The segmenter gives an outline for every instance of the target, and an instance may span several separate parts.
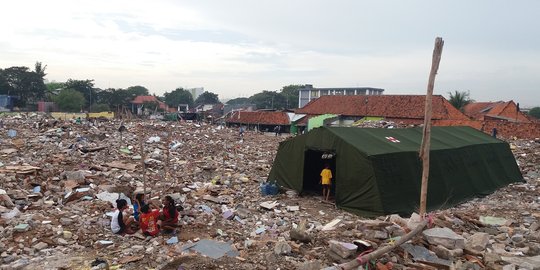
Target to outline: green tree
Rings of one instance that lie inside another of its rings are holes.
[[[129,94],[134,98],[137,96],[146,96],[150,95],[149,92],[149,91],[146,87],[138,85],[136,86],[131,86],[126,89]]]
[[[100,103],[107,104],[114,110],[118,109],[123,106],[129,106],[133,98],[130,95],[127,90],[123,89],[118,89],[110,88],[97,92],[96,102]]]
[[[44,73],[36,73],[35,71],[31,71],[28,67],[24,67],[11,67],[1,71],[0,80],[0,94],[10,95],[19,97],[19,100],[16,106],[23,106],[29,103],[35,102],[44,97],[46,87],[44,83]]]
[[[71,112],[75,112],[80,111],[85,104],[85,99],[83,94],[73,89],[63,89],[54,99],[56,103],[61,110]]]
[[[68,79],[68,81],[64,84],[64,88],[62,89],[71,89],[79,92],[84,96],[85,100],[85,107],[89,107],[92,105],[91,104],[95,103],[96,97],[97,96],[96,89],[94,89],[94,85],[93,80],[78,80]]]
[[[173,108],[175,108],[180,104],[187,104],[191,107],[194,103],[193,98],[190,92],[182,88],[178,88],[170,92],[168,92],[164,93],[164,102],[169,106]]]
[[[217,94],[210,92],[206,91],[200,95],[195,101],[195,105],[208,104],[216,104],[220,103],[219,99]]]
[[[250,102],[249,98],[243,97],[238,98],[232,99],[226,102],[226,104],[231,105],[238,105],[249,104]]]
[[[286,107],[286,100],[285,96],[281,95],[281,93],[278,93],[274,91],[268,91],[264,91],[256,94],[250,97],[249,99],[251,103],[255,104],[258,109],[282,109]]]
[[[58,92],[64,88],[64,83],[60,82],[56,82],[54,81],[45,84],[47,89],[45,91],[45,97],[47,101],[53,101],[54,97],[58,94]]]
[[[468,104],[472,102],[474,102],[474,100],[470,99],[470,92],[468,91],[454,91],[454,93],[448,91],[449,97],[448,101],[457,109],[463,112],[463,108]]]
[[[535,118],[540,119],[540,107],[534,107],[527,113],[531,116]]]
[[[298,107],[299,93],[298,89],[302,87],[304,85],[287,85],[289,86],[285,86],[280,90],[280,94],[284,96],[286,101],[286,108],[289,109],[297,108]]]

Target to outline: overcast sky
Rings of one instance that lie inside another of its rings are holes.
[[[263,90],[277,90],[288,84],[312,84],[316,87],[347,87],[366,86],[384,88],[386,94],[425,94],[435,36],[442,36],[445,42],[439,73],[435,83],[435,93],[447,96],[448,91],[469,90],[473,99],[480,101],[514,100],[525,106],[540,106],[540,1],[499,1],[495,0],[475,1],[357,1],[280,0],[194,1],[112,1],[108,0],[76,1],[19,1],[5,1],[0,10],[0,68],[15,66],[33,66],[36,61],[47,64],[48,81],[64,81],[68,79],[94,79],[97,88],[124,88],[134,85],[143,85],[156,95],[180,87],[201,87],[218,94],[220,98],[247,97]]]

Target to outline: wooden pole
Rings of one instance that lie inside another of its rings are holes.
[[[403,244],[411,239],[416,235],[422,231],[426,227],[428,223],[428,219],[425,219],[413,230],[408,233],[400,238],[392,245],[388,245],[378,249],[375,251],[364,255],[354,260],[335,266],[325,268],[322,270],[349,270],[356,269],[360,266],[370,262],[372,260],[374,260],[389,252]]]
[[[141,124],[140,128],[141,127],[139,134],[139,140],[141,156],[142,175],[143,183],[143,192],[145,195],[146,196],[147,195],[146,176],[145,156],[144,145],[144,128]]]
[[[432,101],[432,96],[435,76],[438,70],[444,42],[441,37],[437,37],[435,41],[435,46],[433,54],[432,66],[429,79],[426,99],[424,128],[420,156],[423,162],[423,168],[421,194],[421,198],[420,215],[425,215],[426,211],[426,203],[429,166],[430,131],[431,125]],[[411,239],[422,231],[428,224],[428,219],[424,217],[424,220],[413,230],[396,241],[393,245],[389,245],[378,249],[373,252],[364,255],[354,260],[335,266],[322,269],[324,270],[349,270],[356,269],[360,266],[364,265],[370,261],[374,260],[391,251]]]
[[[172,130],[167,124],[166,131],[167,135],[165,147],[166,147],[166,151],[165,170],[165,182],[168,182],[170,171],[170,147],[172,134]]]
[[[422,217],[426,214],[427,194],[429,170],[430,152],[431,119],[432,117],[432,99],[435,77],[438,70],[443,48],[444,42],[441,37],[436,37],[435,42],[432,60],[432,65],[429,78],[425,106],[425,112],[423,132],[423,136],[419,155],[422,160],[423,167],[422,174],[421,194],[420,201],[420,208],[419,213]]]

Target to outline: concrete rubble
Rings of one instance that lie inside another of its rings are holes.
[[[120,137],[119,120],[80,124],[58,121],[56,125],[39,129],[36,124],[45,116],[40,114],[22,114],[16,117],[6,116],[2,118],[5,128],[0,135],[0,269],[107,269],[181,269],[306,269],[320,269],[353,259],[360,253],[390,245],[418,223],[418,217],[383,216],[373,220],[359,217],[322,202],[321,197],[300,197],[295,192],[281,191],[277,196],[262,196],[259,185],[267,178],[279,142],[286,138],[248,131],[241,141],[236,128],[220,128],[214,125],[179,122],[123,121],[127,129]],[[483,198],[477,198],[452,208],[433,212],[431,228],[370,264],[372,269],[540,269],[540,142],[508,139],[526,182],[511,185]],[[110,233],[110,216],[116,198],[133,198],[135,192],[143,191],[145,180],[150,199],[157,201],[170,194],[182,207],[179,232],[150,238],[138,233],[126,237]],[[143,144],[145,152],[141,153],[139,135],[141,128],[144,132]],[[400,124],[381,122],[386,128],[398,128]],[[378,126],[375,121],[359,125]],[[146,168],[144,178],[142,167],[143,161]]]

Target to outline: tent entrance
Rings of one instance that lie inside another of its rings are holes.
[[[304,162],[303,183],[302,194],[307,195],[322,195],[322,187],[319,183],[321,178],[320,175],[321,172],[324,168],[325,164],[328,164],[332,173],[333,177],[332,179],[331,196],[334,197],[335,191],[335,182],[337,173],[336,168],[336,155],[334,151],[329,151],[309,149],[304,152]]]

